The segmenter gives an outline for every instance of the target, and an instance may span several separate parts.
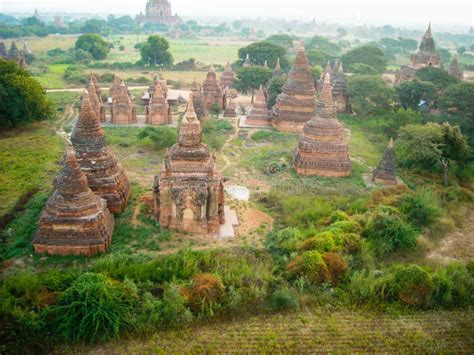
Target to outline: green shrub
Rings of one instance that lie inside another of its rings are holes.
[[[312,251],[308,251],[298,256],[292,261],[288,264],[287,269],[290,275],[295,278],[300,277],[304,277],[315,284],[320,283],[326,282],[330,280],[330,274],[322,255],[319,251],[314,250]]]
[[[224,120],[211,118],[206,120],[203,124],[202,128],[203,136],[203,141],[213,150],[220,150],[225,143],[228,135],[234,131],[234,127],[232,125],[228,120]]]
[[[408,222],[409,222],[416,228],[426,227],[434,223],[442,214],[441,210],[437,206],[435,202],[436,201],[436,197],[432,191],[428,190],[423,190],[413,194],[403,194],[398,202],[399,209],[405,216]]]
[[[361,252],[362,246],[362,240],[360,235],[355,233],[347,233],[349,234],[345,234],[343,246],[344,246],[344,251],[350,254],[358,254]]]
[[[393,276],[379,271],[371,271],[363,270],[354,272],[351,276],[347,287],[351,300],[358,304],[368,303],[375,304],[379,304],[385,300],[387,291],[387,285]]]
[[[118,337],[121,331],[128,329],[133,326],[133,317],[134,305],[137,300],[137,294],[133,287],[113,280],[101,274],[85,273],[78,278],[72,285],[61,294],[57,305],[53,306],[51,311],[55,319],[57,332],[66,339],[73,342],[93,343],[99,341],[103,341]]]
[[[346,261],[338,254],[334,253],[326,253],[322,256],[329,272],[331,283],[336,286],[341,280],[343,276],[347,273],[348,269],[348,265]]]
[[[225,292],[224,287],[220,278],[214,275],[206,273],[195,275],[191,285],[183,290],[183,292],[187,299],[192,311],[203,316],[213,316],[220,307],[224,297]]]
[[[138,138],[142,139],[149,138],[154,144],[157,149],[161,149],[168,148],[177,143],[178,139],[178,133],[176,129],[171,127],[161,126],[156,127],[146,127],[138,134]]]
[[[364,236],[368,238],[373,243],[375,248],[375,252],[379,255],[405,250],[410,250],[415,248],[418,235],[411,225],[405,222],[396,211],[388,211],[378,210],[369,220],[364,231]]]
[[[191,322],[193,317],[191,311],[186,306],[186,300],[181,294],[178,287],[171,284],[166,286],[163,295],[161,304],[160,315],[161,320],[163,326],[180,327],[185,326]]]
[[[298,309],[300,305],[297,294],[294,290],[287,287],[284,287],[273,292],[270,298],[270,306],[272,310],[277,311],[285,310]]]
[[[297,228],[289,227],[287,228],[270,232],[267,238],[266,242],[266,246],[268,250],[283,253],[289,253],[296,250],[298,244],[303,238],[302,234]]]
[[[400,266],[395,268],[393,281],[389,285],[389,295],[407,305],[417,307],[426,308],[429,306],[431,293],[433,289],[433,281],[431,276],[427,271],[416,265],[410,265],[406,266]]]
[[[334,250],[336,246],[334,234],[331,232],[323,232],[298,244],[298,249],[303,251],[316,250],[320,252],[326,252]]]
[[[347,213],[343,211],[337,210],[333,212],[332,212],[328,219],[327,223],[328,225],[332,224],[336,222],[345,221],[349,221],[350,219]]]

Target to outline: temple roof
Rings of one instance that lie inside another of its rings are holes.
[[[435,44],[432,33],[431,27],[431,23],[430,23],[424,35],[420,44],[419,50],[422,52],[434,53],[435,51]]]
[[[324,77],[323,86],[318,100],[316,106],[316,111],[317,115],[323,118],[336,118],[336,112],[337,112],[332,93],[330,76],[327,72]]]

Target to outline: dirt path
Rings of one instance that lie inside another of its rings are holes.
[[[464,220],[464,224],[462,228],[459,228],[445,236],[434,248],[427,256],[427,258],[444,264],[457,260],[458,261],[467,261],[474,258],[474,211],[470,210],[467,214]]]
[[[238,137],[238,136],[240,132],[239,123],[239,119],[238,117],[232,119],[232,123],[234,127],[234,134],[231,135],[226,141],[222,147],[221,151],[224,152],[224,151],[229,145],[231,141]],[[225,165],[220,168],[221,171],[223,171],[233,164],[225,154],[221,154],[224,161]]]
[[[58,122],[58,127],[57,125],[56,133],[64,139],[67,140],[68,138],[68,134],[65,130],[65,125],[73,119],[75,115],[74,106],[75,103],[70,103],[66,108],[61,118]]]

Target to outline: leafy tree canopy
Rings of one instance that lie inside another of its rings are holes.
[[[250,60],[253,65],[263,66],[266,60],[269,67],[274,68],[279,58],[282,69],[287,69],[289,65],[286,55],[286,50],[281,46],[265,41],[259,42],[253,43],[248,46],[239,49],[238,54],[240,61],[239,61],[241,65],[244,62],[247,55],[249,55]]]
[[[270,81],[268,85],[268,107],[269,109],[273,107],[276,103],[277,97],[281,94],[283,86],[286,82],[286,78],[284,77],[273,77]]]
[[[364,45],[355,48],[349,51],[342,56],[342,61],[344,65],[349,67],[353,64],[357,63],[361,63],[369,65],[375,68],[379,73],[383,73],[386,68],[386,60],[384,54],[382,50],[376,47],[368,45]]]
[[[94,59],[98,60],[105,59],[110,51],[112,45],[99,35],[94,33],[85,34],[80,36],[76,42],[75,47],[76,50],[80,49],[90,53]]]
[[[370,65],[362,63],[354,63],[349,67],[350,71],[354,74],[365,75],[377,75],[378,73],[377,69]]]
[[[320,49],[312,49],[307,52],[307,56],[309,61],[313,66],[317,65],[323,67],[325,67],[328,61],[333,62],[335,61],[337,57],[330,54]]]
[[[399,99],[401,106],[405,108],[410,108],[414,110],[418,109],[420,101],[423,100],[431,104],[435,100],[437,96],[436,87],[433,83],[429,82],[425,82],[417,80],[413,80],[402,83],[395,88],[396,93]]]
[[[320,50],[324,52],[333,57],[337,57],[341,55],[341,50],[340,46],[332,42],[326,38],[321,36],[314,36],[306,42],[306,48],[308,51],[314,49]]]
[[[277,45],[285,49],[286,50],[288,50],[293,47],[293,37],[287,34],[275,34],[277,35],[272,35],[267,38],[266,41],[267,42]]]
[[[441,105],[444,109],[448,111],[453,110],[458,113],[467,117],[469,117],[473,120],[472,124],[474,124],[474,83],[466,82],[459,82],[459,83],[449,86],[446,90],[441,98]]]
[[[104,20],[94,19],[89,19],[82,25],[81,30],[83,33],[87,34],[89,33],[102,34],[108,23]]]
[[[169,42],[165,38],[158,35],[151,35],[141,49],[141,57],[143,62],[148,65],[157,66],[163,66],[167,67],[173,65],[173,58],[169,50]]]
[[[348,78],[348,91],[351,98],[353,111],[358,114],[375,114],[383,110],[389,110],[393,105],[395,93],[394,94],[394,89],[385,82],[379,76],[367,75],[355,75]]]
[[[265,86],[272,77],[273,73],[271,69],[260,66],[253,66],[249,67],[243,68],[237,71],[237,79],[235,83],[235,88],[239,91],[246,94],[252,92],[252,103],[253,101],[253,93],[255,89],[259,89],[260,86]]]
[[[449,73],[442,69],[434,67],[425,67],[420,69],[416,71],[416,76],[420,81],[430,82],[435,85],[439,90],[444,89],[448,86],[457,82],[458,80],[449,74]]]
[[[53,112],[51,105],[46,96],[40,84],[29,75],[26,71],[22,69],[14,62],[0,59],[0,123],[3,127],[8,124],[15,126],[22,123],[48,119],[52,116]]]

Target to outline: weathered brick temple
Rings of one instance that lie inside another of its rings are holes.
[[[214,156],[210,153],[208,148],[202,141],[202,134],[201,125],[195,114],[192,95],[190,95],[186,114],[179,127],[179,141],[167,152],[161,173],[155,177],[154,190],[154,214],[161,226],[177,230],[203,234],[215,234],[219,232],[220,224],[225,224],[224,207],[224,196],[223,179],[216,169]]]
[[[116,214],[125,208],[129,198],[130,192],[130,183],[115,155],[106,145],[104,132],[92,106],[90,101],[88,92],[86,90],[83,96],[78,120],[72,132],[71,140],[75,150],[77,158],[83,172],[87,176],[88,184],[92,191],[107,200],[107,204],[110,211]]]
[[[313,80],[311,68],[307,58],[303,43],[301,45],[286,83],[283,85],[282,93],[278,96],[276,105],[274,107],[272,117],[272,124],[275,129],[285,132],[301,133],[305,123],[315,116],[315,100],[316,92]]]
[[[55,191],[46,203],[39,220],[39,228],[33,242],[36,253],[44,253],[52,255],[91,255],[107,251],[111,242],[114,225],[114,218],[107,208],[107,201],[92,192],[88,185],[88,181],[75,157],[75,153],[72,147],[68,147],[64,158],[62,170],[54,181]]]
[[[311,120],[306,123],[297,148],[294,153],[293,160],[293,164],[296,171],[299,175],[312,176],[337,177],[348,176],[351,174],[351,165],[348,146],[346,142],[344,128],[337,119],[336,107],[332,95],[330,77],[327,73],[324,78],[324,82],[319,99],[316,105],[316,114]]]
[[[246,124],[252,126],[271,126],[271,117],[269,109],[268,109],[262,85],[257,93],[253,104],[249,114],[247,116],[246,120]]]
[[[373,173],[373,182],[388,185],[397,185],[396,168],[396,162],[394,152],[393,150],[394,146],[393,139],[390,139],[388,146],[379,164]]]

